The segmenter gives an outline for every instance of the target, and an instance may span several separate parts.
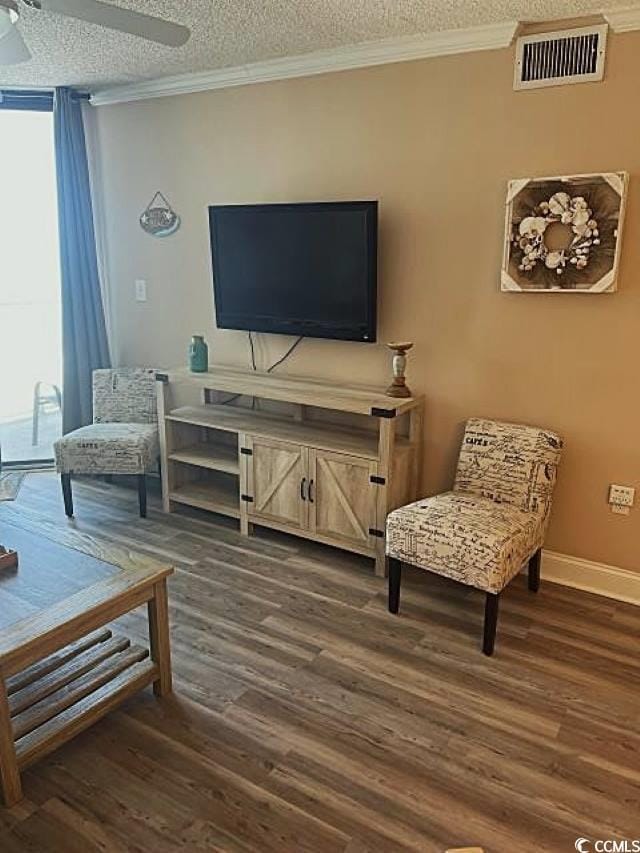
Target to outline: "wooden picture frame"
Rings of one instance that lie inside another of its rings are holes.
[[[616,291],[628,181],[627,172],[611,172],[568,176],[517,179],[509,182],[506,203],[504,248],[501,275],[502,292],[606,293]]]

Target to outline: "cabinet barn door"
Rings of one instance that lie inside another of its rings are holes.
[[[368,531],[376,526],[376,485],[370,482],[370,477],[376,473],[376,463],[371,460],[337,453],[309,450],[309,527],[311,531],[339,542],[346,542],[366,548],[374,547],[375,540]]]
[[[250,437],[247,443],[253,453],[248,458],[248,473],[247,482],[249,493],[253,500],[248,506],[249,518],[261,518],[271,520],[298,529],[306,529],[308,520],[306,490],[308,482],[307,465],[307,448],[294,444],[273,440]]]

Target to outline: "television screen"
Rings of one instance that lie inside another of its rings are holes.
[[[377,241],[377,201],[211,206],[209,212],[217,327],[222,328],[347,340],[376,341]]]

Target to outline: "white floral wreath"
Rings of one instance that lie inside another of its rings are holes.
[[[541,260],[549,270],[555,269],[558,276],[563,273],[568,263],[581,270],[588,265],[591,248],[600,244],[598,224],[593,217],[593,213],[583,196],[570,197],[566,192],[557,192],[547,201],[543,201],[527,216],[520,222],[517,235],[512,238],[514,243],[522,252],[522,259],[517,269],[530,272]],[[544,234],[548,226],[553,223],[560,223],[571,226],[573,237],[568,247],[557,251],[551,251],[544,242]]]

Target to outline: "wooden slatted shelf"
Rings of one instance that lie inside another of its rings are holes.
[[[19,672],[6,680],[7,694],[11,696],[51,672],[61,667],[69,661],[99,643],[103,643],[113,637],[110,628],[102,628],[59,650],[29,667]]]
[[[90,672],[103,662],[112,656],[129,648],[131,642],[125,637],[117,637],[101,642],[84,652],[73,656],[68,662],[58,666],[49,673],[37,677],[32,683],[28,683],[21,689],[9,694],[9,706],[12,717],[25,711],[71,682]]]
[[[133,692],[157,678],[157,666],[148,660],[149,650],[140,646],[132,646],[127,637],[112,637],[110,629],[102,629],[66,647],[14,676],[7,685],[9,709],[18,763],[22,767],[52,750],[78,732],[87,727],[121,701],[124,693]]]
[[[149,655],[148,649],[138,646],[132,646],[118,651],[92,668],[83,675],[70,681],[24,710],[12,717],[14,737],[18,739],[50,720],[99,688],[109,684],[114,678],[134,664],[146,659]],[[39,695],[37,689],[33,693]]]
[[[127,698],[158,679],[159,666],[148,659],[134,664],[121,672],[113,679],[18,740],[16,744],[16,753],[19,766],[25,768],[42,757],[74,737],[114,709]]]
[[[239,476],[240,470],[237,447],[208,443],[203,443],[175,450],[169,454],[169,459],[176,462],[231,474]]]

